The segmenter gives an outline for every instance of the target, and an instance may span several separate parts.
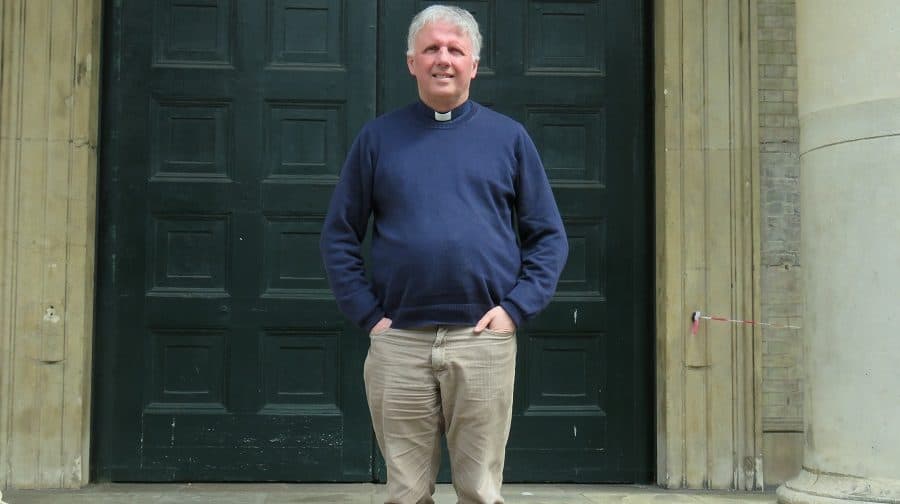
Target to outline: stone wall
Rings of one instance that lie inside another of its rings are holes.
[[[795,0],[758,0],[759,149],[761,192],[761,311],[763,320],[801,327],[802,299],[800,241],[800,222],[799,181],[800,176],[795,27]],[[767,485],[779,484],[799,472],[801,459],[803,423],[802,348],[800,331],[763,328],[763,385],[762,404],[765,480]]]

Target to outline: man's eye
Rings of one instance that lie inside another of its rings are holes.
[[[460,56],[464,54],[464,53],[461,49],[453,48],[449,51],[452,53]]]

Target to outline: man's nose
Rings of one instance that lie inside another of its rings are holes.
[[[437,62],[442,63],[448,63],[450,60],[449,55],[449,51],[445,48],[440,48],[437,53],[436,58]]]

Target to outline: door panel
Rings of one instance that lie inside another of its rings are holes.
[[[364,334],[344,323],[331,296],[318,253],[318,236],[327,202],[351,137],[374,112],[374,30],[367,25],[375,15],[375,1],[344,2],[304,0],[161,0],[109,3],[110,41],[104,160],[104,247],[113,261],[100,271],[103,302],[116,308],[103,319],[100,356],[113,380],[101,384],[104,419],[99,473],[110,479],[128,481],[220,480],[370,481],[372,438],[359,375],[366,348]]]
[[[520,328],[515,405],[505,473],[505,481],[647,482],[650,476],[651,364],[647,280],[646,153],[647,114],[644,105],[646,84],[643,71],[643,12],[641,2],[590,0],[557,1],[475,0],[456,2],[473,13],[480,25],[484,40],[478,74],[471,87],[472,98],[524,123],[544,161],[569,237],[570,255],[552,304],[534,320]],[[379,64],[382,72],[379,113],[398,107],[417,98],[415,84],[405,67],[406,27],[415,12],[434,2],[415,0],[382,2]],[[441,476],[449,478],[445,455]]]

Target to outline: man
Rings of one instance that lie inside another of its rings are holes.
[[[367,397],[377,440],[387,464],[388,503],[431,503],[440,456],[440,434],[446,433],[454,485],[460,503],[503,503],[500,490],[512,409],[517,327],[543,309],[551,299],[568,253],[567,239],[544,169],[531,139],[520,124],[469,100],[469,86],[477,74],[481,40],[477,23],[469,12],[455,7],[430,6],[415,16],[409,29],[407,64],[418,85],[419,101],[365,124],[348,154],[324,224],[321,248],[331,286],[342,312],[371,335],[364,373]],[[375,215],[370,265],[363,264],[361,247],[371,215]],[[372,282],[366,278],[366,265],[371,270]]]

